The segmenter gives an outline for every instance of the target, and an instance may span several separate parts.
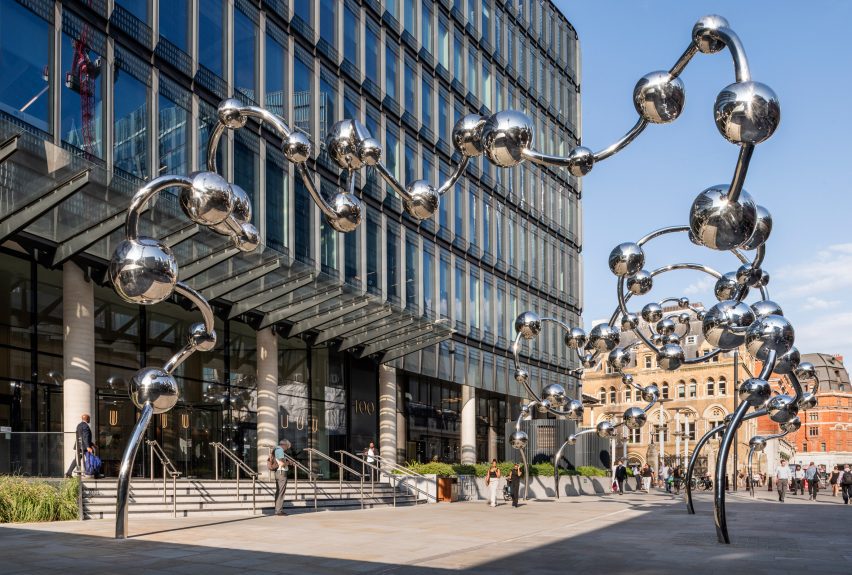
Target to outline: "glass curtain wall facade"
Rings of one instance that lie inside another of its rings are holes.
[[[217,102],[228,96],[268,107],[311,135],[324,194],[335,188],[339,175],[323,150],[322,139],[332,123],[347,116],[360,120],[383,144],[386,166],[401,179],[444,180],[456,162],[450,142],[451,127],[463,114],[518,108],[536,124],[536,149],[562,155],[579,142],[578,43],[574,28],[550,2],[459,0],[426,1],[404,0],[182,0],[66,2],[0,0],[0,115],[4,125],[37,136],[104,170],[111,181],[134,187],[157,175],[203,169]],[[458,431],[450,420],[463,384],[474,387],[491,418],[514,418],[525,393],[511,376],[512,320],[526,308],[577,325],[582,304],[580,288],[580,183],[568,174],[526,164],[511,170],[496,169],[480,157],[444,196],[436,217],[419,223],[405,215],[400,198],[371,171],[362,171],[356,185],[366,204],[365,225],[345,237],[329,228],[285,157],[274,134],[256,124],[224,137],[217,160],[221,173],[248,192],[254,208],[253,220],[267,246],[319,271],[329,281],[348,286],[408,314],[454,328],[452,338],[387,361],[397,369],[401,411],[408,422],[400,457],[458,459]],[[8,285],[0,299],[0,425],[19,431],[55,431],[61,419],[62,271],[45,257],[55,246],[31,238],[7,245],[0,256]],[[243,317],[228,318],[227,310],[217,306],[219,341],[214,352],[196,355],[179,370],[182,403],[152,424],[150,432],[189,477],[210,475],[211,441],[223,441],[248,461],[255,461],[256,361],[255,331]],[[361,402],[378,401],[377,357],[361,358],[337,348],[336,340],[310,345],[311,337],[279,337],[280,433],[299,447],[358,450],[378,433],[378,410]],[[123,303],[108,288],[96,286],[97,437],[108,465],[116,463],[136,416],[126,394],[126,381],[137,368],[165,360],[176,348],[196,314],[169,302],[148,309]],[[573,393],[578,382],[567,375],[576,366],[552,328],[535,348],[523,350],[537,385],[559,381]],[[11,470],[24,469],[35,443],[8,454]],[[421,428],[424,406],[448,414]],[[191,241],[176,246],[179,261],[192,260]],[[83,259],[94,270],[105,262]],[[432,435],[447,440],[435,448]]]

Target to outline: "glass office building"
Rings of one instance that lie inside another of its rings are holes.
[[[119,300],[105,277],[106,264],[122,232],[124,212],[131,196],[148,178],[205,169],[206,145],[218,101],[229,96],[268,108],[311,136],[316,151],[309,163],[322,192],[330,196],[341,178],[321,144],[331,124],[345,118],[358,118],[382,144],[385,164],[402,182],[446,180],[457,160],[450,139],[453,124],[463,115],[519,108],[536,122],[536,149],[562,155],[579,142],[579,57],[576,31],[551,2],[532,0],[261,0],[0,0],[0,264],[0,472],[60,475],[72,452],[65,437],[87,410],[108,473],[114,471],[137,415],[125,388],[139,367],[162,364],[180,345],[199,313],[179,298],[148,308]],[[372,440],[400,460],[481,460],[501,454],[505,421],[517,416],[525,392],[512,378],[513,319],[527,308],[577,325],[580,312],[581,184],[570,175],[528,164],[504,171],[479,158],[443,197],[436,217],[419,223],[405,214],[400,200],[371,169],[361,171],[356,187],[367,208],[362,226],[346,236],[328,227],[271,131],[251,122],[223,139],[217,159],[219,172],[248,192],[263,245],[253,254],[236,253],[223,238],[188,224],[173,193],[164,192],[142,218],[143,233],[165,239],[178,256],[182,279],[211,299],[217,318],[218,343],[212,352],[196,354],[178,369],[181,396],[177,408],[156,418],[149,431],[186,476],[210,476],[213,442],[221,441],[252,464],[266,458],[258,429],[268,425],[299,448],[361,450]],[[553,328],[524,352],[535,383],[560,382],[575,394],[578,382],[568,374],[576,365]],[[260,337],[277,357],[271,372],[278,414],[260,414],[258,401]]]

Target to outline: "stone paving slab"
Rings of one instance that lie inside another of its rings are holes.
[[[697,516],[686,515],[683,498],[657,493],[595,496],[529,502],[516,509],[503,503],[494,510],[483,503],[459,503],[341,512],[306,513],[287,517],[131,519],[129,540],[113,540],[113,520],[0,526],[0,574],[35,574],[71,571],[126,575],[155,573],[204,575],[264,573],[406,575],[446,575],[459,572],[497,575],[525,573],[644,574],[681,573],[776,575],[807,572],[823,575],[852,573],[852,538],[847,527],[852,524],[852,505],[844,506],[830,495],[815,503],[796,495],[783,505],[771,500],[773,494],[765,491],[753,500],[745,493],[729,494],[728,517],[733,545],[717,544],[709,494],[696,494]]]

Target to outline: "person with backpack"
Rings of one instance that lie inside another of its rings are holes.
[[[70,478],[75,471],[82,466],[81,473],[88,475],[96,475],[99,470],[100,464],[100,459],[96,458],[99,464],[92,474],[85,469],[86,458],[88,454],[94,455],[94,444],[92,440],[92,433],[90,425],[90,415],[86,413],[81,415],[81,420],[77,425],[74,445],[75,457],[71,464],[66,472],[65,477]]]
[[[805,471],[805,477],[808,484],[809,500],[816,501],[818,492],[820,479],[818,469],[813,461],[811,461],[809,466]]]
[[[848,464],[844,466],[844,470],[840,474],[838,480],[844,502],[844,504],[849,504],[852,499],[852,472]]]
[[[287,516],[283,509],[288,477],[289,464],[285,453],[291,446],[290,442],[286,439],[282,439],[279,444],[269,455],[267,459],[267,466],[269,470],[274,472],[276,481],[275,516]]]

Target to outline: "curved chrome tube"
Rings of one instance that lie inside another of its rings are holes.
[[[115,539],[123,539],[127,538],[128,524],[128,515],[129,495],[133,464],[139,447],[152,417],[154,409],[151,403],[145,403],[122,457],[117,484],[116,519]]]
[[[698,48],[693,41],[670,69],[669,74],[673,77],[678,77],[683,71],[691,60],[698,52]]]
[[[214,318],[213,311],[210,305],[202,295],[182,282],[177,282],[174,291],[186,297],[202,312],[205,333],[215,339]],[[185,346],[168,360],[162,369],[169,374],[173,374],[175,369],[193,354],[198,348],[198,343],[191,333],[189,340]]]
[[[595,163],[602,161],[612,156],[623,149],[639,136],[648,124],[647,120],[640,118],[632,128],[621,138],[608,147],[593,154],[593,158]]]
[[[335,217],[335,213],[331,206],[328,202],[322,195],[315,185],[306,165],[304,162],[296,163],[296,168],[301,178],[311,197],[322,212],[327,217]]]
[[[173,187],[190,188],[192,185],[192,181],[189,177],[170,175],[164,175],[156,178],[147,183],[135,193],[128,208],[125,224],[125,234],[127,239],[134,240],[138,240],[138,224],[139,218],[145,206],[155,195],[164,190]]]
[[[720,424],[709,431],[703,436],[696,445],[693,451],[689,461],[685,478],[685,485],[687,505],[687,512],[690,514],[695,514],[692,496],[691,483],[693,476],[696,463],[701,451],[706,443],[715,435],[725,429],[725,424]]]
[[[743,144],[740,148],[737,162],[727,196],[729,201],[734,202],[738,201],[743,188],[750,161],[755,147],[753,144]]]
[[[383,180],[393,189],[396,194],[406,201],[411,199],[411,197],[408,193],[405,188],[397,179],[393,174],[391,174],[383,163],[379,162],[374,166]]]
[[[437,190],[438,195],[442,195],[451,188],[453,187],[463,174],[466,169],[469,162],[469,156],[464,156],[454,171],[450,176]]]
[[[749,65],[745,51],[740,39],[734,31],[726,27],[720,27],[714,32],[725,44],[731,54],[735,68],[735,76],[737,82],[746,82],[751,80]]]

